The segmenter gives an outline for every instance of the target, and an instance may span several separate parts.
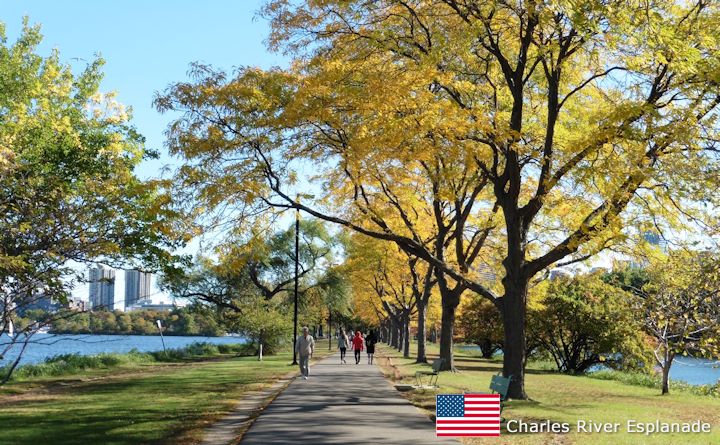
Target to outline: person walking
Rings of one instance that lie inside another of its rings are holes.
[[[340,355],[341,363],[345,364],[346,362],[345,358],[346,352],[350,342],[343,328],[338,335],[338,347],[340,351]]]
[[[377,338],[374,330],[371,330],[365,339],[365,343],[368,359],[368,364],[373,364],[373,360],[375,351],[375,346],[377,342]]]
[[[313,337],[309,333],[309,327],[302,327],[302,334],[296,339],[295,350],[298,355],[299,361],[299,365],[303,379],[307,380],[309,376],[309,360],[314,352],[314,345],[315,343]]]
[[[356,331],[355,336],[352,340],[356,364],[359,364],[361,353],[364,348],[364,341],[362,335],[360,331]]]

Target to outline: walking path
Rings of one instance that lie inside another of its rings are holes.
[[[368,365],[365,353],[359,365],[355,365],[352,354],[348,354],[348,364],[339,364],[339,354],[335,354],[311,366],[309,380],[297,378],[263,411],[241,440],[241,445],[300,444],[406,444],[417,445],[458,443],[446,438],[437,438],[431,421],[397,392],[384,377],[376,365]]]

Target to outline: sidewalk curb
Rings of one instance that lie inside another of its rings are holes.
[[[268,405],[276,399],[299,375],[299,371],[292,371],[282,376],[268,387],[257,391],[250,391],[242,395],[242,400],[225,416],[207,428],[199,445],[235,445],[239,444],[256,419]],[[318,357],[311,360],[312,364],[326,357],[322,354]]]
[[[283,376],[270,386],[262,390],[245,393],[240,401],[229,414],[216,422],[206,430],[200,445],[235,445],[239,443],[254,421],[267,406],[298,376],[298,372],[294,371]]]

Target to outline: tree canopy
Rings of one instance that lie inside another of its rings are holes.
[[[229,74],[196,64],[193,82],[175,84],[155,100],[159,109],[183,112],[168,130],[171,150],[187,159],[180,179],[207,207],[234,206],[236,214],[251,215],[264,209],[294,208],[390,243],[434,266],[444,306],[441,354],[452,367],[452,332],[455,311],[466,289],[492,301],[502,313],[504,327],[504,374],[514,376],[509,397],[524,398],[525,328],[528,283],[536,274],[553,265],[581,260],[640,236],[646,228],[717,229],[718,140],[715,109],[720,102],[720,68],[717,3],[703,1],[529,1],[413,0],[295,2],[270,0],[263,11],[274,23],[269,45],[294,57],[290,70],[243,68]],[[325,193],[315,199],[299,201],[292,196],[303,181],[315,182]],[[503,277],[498,288],[483,281],[476,267],[481,260]]]

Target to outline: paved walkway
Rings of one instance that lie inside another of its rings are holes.
[[[397,392],[384,377],[376,365],[367,365],[365,353],[360,364],[355,366],[352,354],[348,354],[347,365],[339,365],[339,354],[335,354],[310,367],[310,380],[296,379],[263,411],[241,441],[241,445],[294,444],[389,444],[418,445],[458,443],[444,438],[437,438],[431,421]]]

